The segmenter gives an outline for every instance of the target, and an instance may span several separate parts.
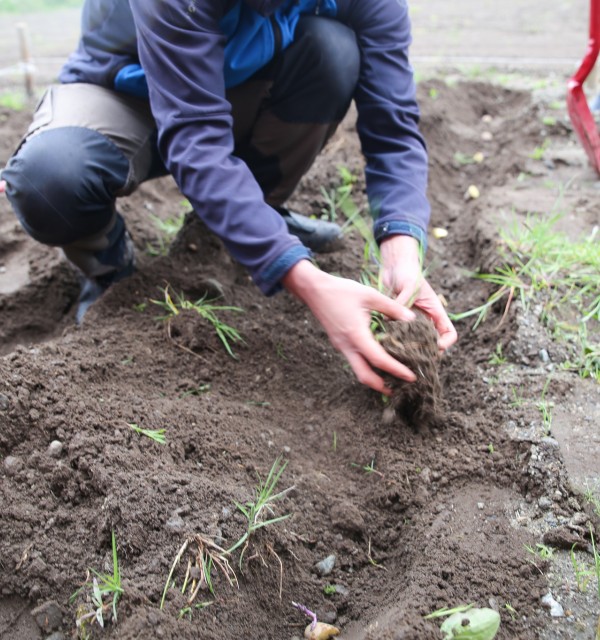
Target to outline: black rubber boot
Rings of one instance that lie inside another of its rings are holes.
[[[343,244],[343,237],[341,228],[338,224],[318,219],[313,219],[290,211],[284,208],[280,207],[277,209],[286,223],[288,228],[289,233],[299,238],[306,247],[317,253],[327,253],[340,249]]]
[[[133,258],[130,263],[123,269],[93,278],[82,276],[80,294],[77,302],[76,321],[78,325],[82,323],[84,317],[90,306],[100,298],[110,286],[132,275],[135,269],[134,264]]]
[[[135,266],[135,252],[133,242],[120,215],[116,214],[108,228],[98,234],[80,240],[63,248],[65,255],[79,270],[81,274],[81,290],[77,305],[76,318],[77,324],[81,324],[84,316],[91,305],[113,284],[133,274]]]

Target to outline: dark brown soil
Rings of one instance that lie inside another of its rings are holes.
[[[286,293],[266,300],[192,214],[168,256],[152,257],[144,251],[159,235],[148,214],[164,218],[178,214],[184,206],[170,179],[149,184],[121,204],[139,252],[135,276],[115,286],[90,311],[81,328],[73,323],[76,278],[57,250],[36,245],[20,230],[5,201],[0,202],[0,302],[2,353],[0,360],[0,637],[10,640],[76,636],[76,619],[93,609],[88,586],[70,603],[70,595],[92,578],[89,569],[112,574],[111,534],[115,535],[123,587],[117,618],[102,631],[92,620],[86,627],[92,637],[237,640],[248,638],[300,638],[308,620],[291,603],[299,602],[342,629],[342,639],[440,639],[439,620],[423,620],[433,610],[469,602],[501,610],[500,640],[544,638],[554,625],[539,600],[548,591],[544,563],[523,549],[541,540],[521,519],[525,512],[538,519],[537,500],[549,496],[553,515],[566,521],[581,510],[553,440],[534,435],[516,437],[508,424],[528,425],[533,416],[510,406],[508,390],[491,383],[489,361],[499,343],[513,364],[519,390],[538,396],[546,377],[536,376],[538,343],[518,341],[518,305],[499,326],[501,307],[474,333],[467,322],[458,323],[460,341],[439,363],[440,399],[434,375],[429,380],[432,401],[386,424],[380,396],[359,385],[307,310]],[[551,169],[529,157],[542,142],[540,108],[529,95],[475,82],[450,87],[438,82],[420,87],[424,129],[431,155],[430,195],[434,225],[449,229],[446,239],[430,238],[430,281],[456,312],[482,304],[490,290],[467,273],[492,262],[499,223],[507,218],[513,196],[517,215],[542,210],[539,197]],[[288,461],[277,486],[286,492],[266,517],[291,516],[252,533],[240,567],[240,546],[229,560],[238,582],[232,586],[218,568],[212,568],[213,595],[204,583],[189,608],[182,590],[191,545],[177,566],[162,609],[159,605],[170,571],[185,541],[203,539],[229,550],[248,528],[238,504],[256,501],[255,488],[277,459]],[[334,188],[340,164],[359,174],[363,163],[350,116],[304,181],[291,204],[307,214],[323,207],[321,187]],[[219,303],[244,309],[221,316],[243,336],[230,357],[205,321],[193,311],[179,315],[168,328],[156,303],[168,290],[196,301],[207,291],[224,293]],[[362,239],[350,232],[344,250],[318,259],[322,268],[351,278],[360,276]],[[0,163],[7,158],[30,116],[1,111]],[[583,229],[596,221],[600,192],[590,187],[579,199],[578,223]],[[562,121],[547,134],[557,146],[575,148],[571,129]],[[593,181],[584,164],[556,167],[564,180]],[[166,430],[166,445],[134,432],[129,425]],[[430,403],[437,418],[419,429],[412,426]],[[462,164],[454,154],[486,153],[484,163]],[[570,374],[555,390],[567,396],[579,380]],[[477,183],[482,198],[465,201],[468,185]],[[318,564],[332,554],[336,559],[329,574]],[[533,176],[531,184],[518,179],[522,173]],[[364,204],[360,181],[355,196]]]
[[[442,391],[438,372],[440,356],[437,344],[437,333],[431,320],[422,314],[418,314],[414,321],[409,323],[396,321],[387,322],[380,341],[385,350],[409,368],[417,377],[414,384],[386,375],[386,382],[393,392],[383,416],[383,421],[391,424],[399,414],[406,423],[416,428],[427,426],[441,426],[443,419],[440,407]]]

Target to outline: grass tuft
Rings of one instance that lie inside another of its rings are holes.
[[[27,98],[24,93],[20,92],[9,92],[0,93],[0,107],[6,108],[15,111],[23,111],[27,107],[28,103]]]
[[[287,465],[287,461],[282,461],[279,456],[271,467],[264,482],[258,475],[258,484],[254,490],[254,500],[242,504],[235,502],[236,506],[246,519],[246,531],[241,537],[227,552],[231,553],[242,546],[242,551],[240,555],[239,564],[241,569],[243,557],[252,535],[261,528],[268,526],[289,518],[292,514],[287,514],[265,519],[265,514],[274,515],[274,503],[282,498],[295,487],[292,486],[282,491],[276,492],[276,488],[281,476]]]
[[[570,346],[571,356],[562,366],[576,371],[582,376],[600,380],[600,344],[590,337],[597,336],[600,319],[600,253],[598,249],[598,226],[588,236],[573,241],[554,228],[561,214],[544,218],[531,215],[522,226],[516,223],[506,231],[501,231],[502,244],[499,253],[504,262],[491,273],[480,273],[473,276],[491,284],[496,288],[482,305],[458,314],[450,314],[451,319],[456,321],[475,316],[473,331],[485,320],[489,312],[497,303],[504,300],[504,312],[500,322],[504,320],[514,298],[519,299],[525,311],[534,303],[542,305],[540,319],[554,338]]]
[[[133,423],[127,423],[130,428],[134,430],[137,434],[143,435],[151,439],[160,444],[166,444],[166,429],[160,429],[154,430],[141,428],[137,424]]]
[[[162,219],[155,215],[150,216],[159,233],[159,235],[155,243],[147,243],[145,252],[152,256],[167,256],[170,246],[173,240],[182,227],[185,221],[186,213],[183,212],[178,215]]]
[[[95,620],[103,629],[105,625],[105,617],[107,613],[112,614],[112,619],[117,622],[117,604],[123,593],[120,573],[115,535],[113,530],[112,535],[112,552],[113,574],[104,574],[92,569],[88,569],[88,578],[85,584],[71,596],[70,603],[74,602],[81,593],[89,589],[88,601],[80,606],[77,611],[76,625],[80,639],[89,637],[87,629],[88,624]]]
[[[2,0],[0,3],[0,13],[18,13],[20,14],[28,12],[46,11],[51,10],[69,8],[78,8],[82,6],[84,0]]]
[[[237,355],[233,352],[231,344],[237,342],[243,344],[244,340],[238,330],[225,323],[220,319],[218,314],[222,312],[228,312],[243,313],[243,309],[233,306],[217,305],[211,300],[204,296],[194,302],[187,300],[183,294],[176,294],[174,300],[169,291],[168,284],[163,290],[163,300],[150,300],[165,310],[166,314],[156,319],[167,322],[170,337],[170,321],[184,310],[193,310],[212,325],[219,339],[230,356],[237,359]]]

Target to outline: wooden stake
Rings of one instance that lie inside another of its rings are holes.
[[[20,50],[21,60],[24,71],[24,81],[26,94],[28,98],[32,98],[34,94],[33,71],[33,65],[30,53],[29,36],[29,32],[27,24],[23,22],[16,24],[17,28]]]

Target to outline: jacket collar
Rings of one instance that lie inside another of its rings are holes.
[[[284,0],[243,0],[246,4],[259,13],[266,16],[271,14],[281,5],[286,1]]]

